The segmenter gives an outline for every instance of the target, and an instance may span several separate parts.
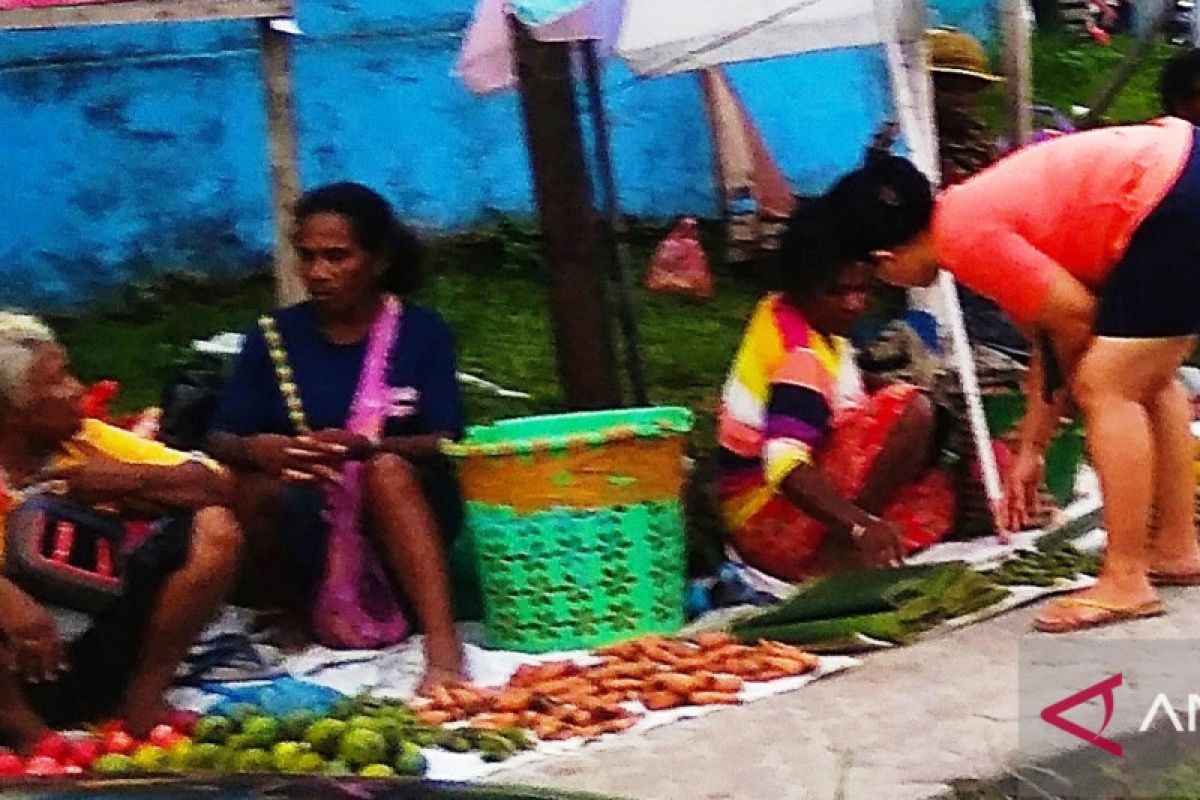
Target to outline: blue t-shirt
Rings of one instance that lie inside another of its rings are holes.
[[[456,376],[456,362],[452,332],[437,312],[405,302],[396,343],[392,349],[387,382],[413,411],[410,415],[389,417],[385,429],[385,436],[408,436],[444,432],[458,438],[463,432],[463,414]],[[345,428],[366,353],[366,338],[357,343],[343,345],[330,342],[321,332],[311,303],[303,303],[277,311],[274,315],[310,429]],[[295,435],[261,328],[257,325],[246,334],[245,343],[227,383],[213,425],[215,430],[246,436],[265,433]]]

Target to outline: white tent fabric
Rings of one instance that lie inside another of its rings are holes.
[[[675,0],[627,0],[616,50],[640,76],[653,77],[734,63],[844,47],[883,45],[887,56],[895,113],[914,162],[934,183],[938,182],[937,134],[932,109],[932,88],[924,53],[926,10],[924,0],[690,0],[684,5]],[[943,271],[936,288],[912,292],[915,304],[934,312],[951,346],[955,365],[960,374],[986,493],[994,505],[1002,498],[1001,482],[985,417],[973,358],[953,278]]]
[[[735,63],[840,48],[883,45],[886,54],[896,115],[914,162],[936,183],[938,179],[937,139],[932,110],[932,86],[926,66],[923,39],[927,25],[925,0],[574,0],[480,0],[457,67],[471,90],[482,93],[510,88],[515,80],[506,18],[511,12],[531,26],[536,38],[549,41],[596,40],[604,46],[616,39],[616,51],[640,76],[655,77]],[[987,495],[994,504],[1001,499],[1001,483],[984,415],[975,368],[953,279],[943,272],[936,289],[913,291],[914,303],[935,313],[952,346],[955,365],[960,372]]]
[[[616,49],[638,74],[649,77],[739,62],[838,48],[920,41],[924,28],[924,3],[912,0],[697,0],[630,0],[627,4]]]

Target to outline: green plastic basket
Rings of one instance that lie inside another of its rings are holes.
[[[651,503],[594,511],[559,509],[527,515],[478,504],[467,505],[482,584],[487,638],[490,646],[525,652],[547,652],[596,647],[643,634],[676,632],[684,623],[685,557],[681,508],[677,503]]]
[[[693,421],[691,413],[683,408],[650,408],[523,418],[471,429],[463,443],[448,446],[445,453],[459,460],[467,504],[466,529],[478,568],[488,644],[497,648],[536,653],[596,647],[640,635],[673,633],[684,624],[685,562],[684,520],[679,489],[683,479],[678,453]],[[647,481],[647,463],[660,464],[673,472],[668,481]],[[572,496],[571,487],[585,484],[600,492]],[[504,478],[497,492],[497,468]],[[582,505],[579,497],[600,499]],[[621,502],[603,502],[610,494]]]

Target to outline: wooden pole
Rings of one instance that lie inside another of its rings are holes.
[[[619,200],[611,154],[611,136],[600,83],[600,66],[594,41],[586,41],[579,44],[584,65],[589,109],[594,131],[594,157],[599,178],[604,214],[607,221],[607,250],[616,293],[618,318],[624,339],[626,369],[635,404],[645,406],[649,404],[648,390],[645,377],[631,277],[632,261],[626,241],[626,228],[620,211]]]
[[[268,124],[268,149],[275,227],[275,251],[274,266],[277,299],[282,306],[303,301],[306,293],[297,271],[295,254],[291,245],[291,233],[293,209],[300,195],[300,182],[294,118],[288,35],[274,29],[266,18],[258,21],[265,77]]]
[[[623,403],[606,300],[605,283],[598,252],[597,223],[593,207],[571,67],[570,50],[566,43],[536,41],[519,21],[510,17],[522,107],[540,223],[545,242],[550,280],[550,312],[555,341],[558,371],[567,406],[574,409],[616,408]]]
[[[1003,67],[1007,82],[1009,117],[1009,135],[1014,146],[1018,147],[1027,143],[1032,135],[1033,116],[1032,103],[1032,68],[1030,30],[1026,11],[1025,0],[1003,0],[1002,8],[1004,40]]]

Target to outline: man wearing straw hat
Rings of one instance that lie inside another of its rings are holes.
[[[978,102],[980,93],[991,84],[1004,80],[991,73],[985,51],[979,41],[965,32],[950,27],[938,27],[929,31],[927,37],[930,71],[933,77],[940,152],[942,185],[947,186],[957,183],[988,166],[997,157],[995,145],[978,116]]]

